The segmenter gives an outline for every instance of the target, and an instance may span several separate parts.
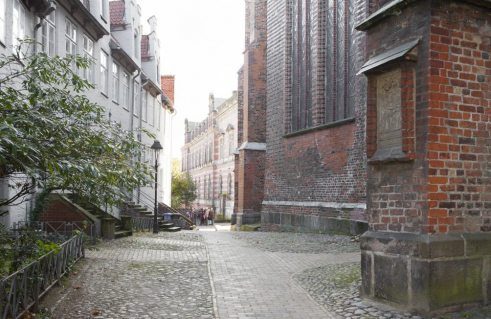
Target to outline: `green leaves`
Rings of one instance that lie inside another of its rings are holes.
[[[196,199],[196,186],[189,173],[185,175],[181,174],[181,168],[180,163],[178,159],[173,159],[172,166],[171,186],[172,190],[172,200],[171,204],[173,208],[179,208],[183,205],[187,206]]]
[[[18,56],[0,56],[0,178],[7,178],[14,186],[20,175],[30,181],[38,181],[45,189],[75,192],[80,198],[101,206],[118,206],[124,199],[124,195],[140,185],[139,181],[153,178],[149,167],[144,164],[135,164],[133,159],[138,157],[144,150],[144,146],[136,140],[133,132],[122,130],[120,126],[108,120],[105,108],[92,102],[84,94],[95,87],[73,72],[72,65],[82,68],[88,68],[93,61],[80,57],[52,58],[43,53],[32,54],[30,50],[22,50]],[[29,187],[17,188],[18,193],[8,200],[0,202],[0,207],[9,205],[26,194],[35,186],[33,182]],[[33,41],[27,40],[23,43],[22,48],[34,45]]]

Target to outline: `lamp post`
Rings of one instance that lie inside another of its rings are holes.
[[[158,209],[158,201],[157,197],[158,191],[158,160],[159,154],[160,152],[163,148],[159,141],[155,140],[151,148],[154,152],[155,158],[155,200],[153,227],[153,232],[154,234],[158,234],[158,223],[157,219]]]

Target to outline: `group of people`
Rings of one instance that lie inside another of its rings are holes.
[[[209,209],[200,208],[200,209],[189,211],[186,213],[188,217],[189,218],[197,225],[203,226],[206,225],[214,225],[214,220],[215,214],[213,210],[214,209],[207,208]]]

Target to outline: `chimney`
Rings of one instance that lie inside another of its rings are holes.
[[[162,75],[161,78],[161,88],[162,90],[172,102],[173,104],[174,102],[174,92],[175,76],[173,75]]]

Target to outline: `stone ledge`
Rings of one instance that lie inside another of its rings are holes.
[[[363,233],[368,230],[368,223],[364,221],[338,218],[323,216],[309,215],[275,212],[261,212],[261,222],[264,224],[269,224],[278,226],[281,231],[295,231],[304,232],[313,231],[351,235],[358,235]]]
[[[408,233],[382,232],[377,232],[367,231],[361,238],[361,250],[380,252],[385,254],[400,255],[406,255],[412,257],[427,259],[453,257],[473,257],[491,255],[491,233],[461,234],[449,234],[427,235]]]

